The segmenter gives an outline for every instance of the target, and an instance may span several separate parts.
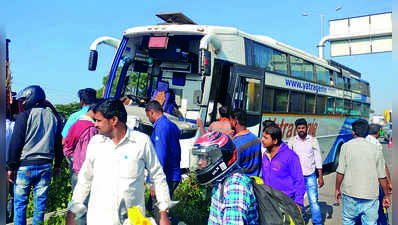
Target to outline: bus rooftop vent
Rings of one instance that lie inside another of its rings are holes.
[[[160,13],[155,15],[167,23],[165,24],[196,24],[196,23],[182,13],[180,12],[173,12],[169,13]]]

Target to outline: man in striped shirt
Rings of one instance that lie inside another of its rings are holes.
[[[261,142],[256,135],[252,133],[246,128],[247,122],[247,113],[242,109],[234,109],[230,115],[230,121],[232,129],[235,131],[235,135],[232,138],[236,146],[238,159],[238,164],[240,168],[242,168],[244,173],[248,176],[259,176],[260,171],[261,167]]]

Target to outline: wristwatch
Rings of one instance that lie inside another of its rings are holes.
[[[165,209],[167,210],[159,210],[160,215],[162,212],[164,212],[168,214],[169,213],[169,209]]]

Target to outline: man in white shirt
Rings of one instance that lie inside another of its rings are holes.
[[[133,206],[137,206],[145,216],[144,195],[144,171],[148,170],[154,185],[156,194],[158,198],[160,213],[160,225],[169,225],[168,214],[168,209],[170,201],[169,192],[164,173],[150,139],[147,135],[130,129],[126,125],[127,117],[127,113],[122,102],[117,99],[108,99],[94,108],[95,116],[95,125],[100,134],[95,136],[91,139],[87,148],[86,159],[78,175],[78,181],[73,193],[72,199],[68,207],[69,210],[67,220],[67,224],[75,224],[74,220],[74,216],[78,216],[87,211],[87,224],[130,224],[127,215],[127,210]],[[84,200],[90,192],[88,208],[85,207]]]
[[[302,169],[305,182],[311,210],[312,218],[312,224],[316,225],[318,224],[322,224],[322,220],[321,211],[318,201],[318,184],[320,189],[324,184],[322,172],[322,160],[318,142],[316,138],[308,134],[308,128],[307,121],[303,118],[295,120],[295,124],[297,135],[291,138],[288,143],[289,147],[296,152],[300,159]],[[316,170],[317,170],[319,175],[317,183]],[[305,213],[303,209],[303,214]]]

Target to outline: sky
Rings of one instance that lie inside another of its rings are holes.
[[[55,1],[43,0],[33,1],[3,1],[0,16],[0,25],[4,29],[6,37],[10,39],[10,58],[12,77],[12,89],[17,92],[30,85],[37,84],[43,87],[49,100],[55,104],[65,104],[79,101],[77,94],[79,89],[90,87],[97,89],[102,88],[102,79],[109,71],[115,51],[112,47],[103,45],[98,48],[99,55],[97,71],[88,71],[89,47],[92,41],[101,36],[109,36],[121,39],[124,30],[133,27],[151,25],[163,22],[154,15],[163,12],[181,12],[199,24],[235,27],[249,34],[266,35],[274,39],[315,55],[319,54],[316,46],[320,40],[320,14],[323,14],[324,34],[328,34],[328,21],[330,20],[392,11],[392,2],[387,0],[290,0],[280,1],[248,0],[244,1],[232,0],[203,0],[199,1],[179,0],[170,0],[166,1],[154,0],[138,1],[134,0],[104,1],[100,0],[68,1]],[[362,73],[362,78],[370,83],[372,108],[378,113],[392,108],[392,96],[394,84],[398,84],[398,78],[393,76],[392,52],[367,55],[336,57],[331,58],[329,51],[330,45],[326,44],[325,58],[334,60]],[[304,12],[309,16],[301,16]],[[334,10],[342,6],[339,11]]]

